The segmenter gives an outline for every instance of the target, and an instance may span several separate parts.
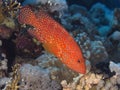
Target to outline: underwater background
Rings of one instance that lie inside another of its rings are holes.
[[[0,90],[120,90],[120,0],[59,0],[0,0]],[[74,51],[78,46],[80,49],[81,54],[75,53],[80,50]],[[81,59],[77,61],[73,59],[78,57],[79,55]],[[77,67],[78,63],[83,63],[83,66]],[[57,45],[61,45],[58,48]],[[64,60],[66,58],[69,60]],[[83,70],[85,70],[82,75]],[[57,54],[60,53],[60,56]]]

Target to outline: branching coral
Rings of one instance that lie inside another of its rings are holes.
[[[18,90],[19,88],[18,82],[19,84],[21,77],[19,69],[20,71],[20,66],[21,65],[17,64],[13,67],[12,79],[11,77],[10,81],[8,81],[4,89],[2,90]]]
[[[17,0],[2,0],[0,1],[0,24],[5,24],[5,25],[8,24],[8,21],[11,21],[11,23],[9,23],[10,24],[12,23],[13,24],[14,21],[13,19],[12,20],[10,20],[11,18],[16,18],[18,11],[21,6],[20,6],[20,3],[17,2]],[[7,25],[11,27],[13,26]],[[7,22],[6,22],[7,21]]]
[[[89,90],[94,86],[92,85],[98,84],[101,79],[102,79],[102,75],[98,75],[93,73],[89,73],[83,76],[80,76],[75,78],[72,83],[67,84],[67,82],[65,80],[61,82],[62,86],[63,86],[63,90]]]
[[[19,9],[20,7],[21,9],[21,7],[20,3],[16,0],[3,0],[3,10],[5,14],[7,12],[10,16],[11,17],[15,17],[15,16],[17,13]]]
[[[120,76],[118,77],[114,77],[114,76],[110,78],[105,80],[100,80],[100,81],[96,87],[97,90],[119,90],[119,86],[120,82],[119,80]]]
[[[120,64],[119,63],[117,64],[111,61],[110,60],[110,64],[109,67],[112,73],[114,70],[115,73],[116,74],[111,77],[104,80],[101,80],[98,84],[96,88],[98,89],[96,90],[119,90],[120,82]]]
[[[80,81],[77,87],[76,86],[76,90],[91,90],[89,89],[93,87],[93,85],[98,84],[101,79],[102,79],[102,75],[98,75],[93,73],[89,73],[87,74],[81,78],[80,77]]]
[[[21,4],[16,1],[18,0],[1,0],[0,3],[0,24],[6,25],[6,26],[11,28],[14,29],[15,27],[15,19],[12,18],[16,18],[18,11],[21,6],[19,5]]]
[[[61,84],[63,88],[63,90],[75,90],[76,86],[79,81],[79,80],[82,75],[77,76],[75,79],[74,77],[72,82],[68,84],[66,80],[62,80],[61,83]]]
[[[107,77],[110,75],[106,74],[102,74],[104,73],[98,74],[94,72],[90,72],[85,75],[81,77],[79,77],[78,81],[77,79],[77,84],[74,86],[73,86],[75,82],[73,79],[73,82],[68,84],[66,80],[65,82],[65,80],[61,82],[62,86],[63,86],[63,90],[119,90],[120,82],[120,78],[119,80],[120,76],[120,65],[119,63],[117,64],[111,61],[109,67],[109,68],[111,71],[112,73],[113,71],[117,74],[110,76],[112,77]]]
[[[0,79],[0,83],[0,87],[2,87],[1,85],[4,85],[5,83],[5,88],[1,90],[60,90],[61,88],[61,86],[55,81],[50,79],[49,74],[50,73],[46,70],[43,70],[43,69],[37,66],[33,66],[29,64],[25,64],[22,66],[18,65],[20,64],[15,64],[15,66],[13,68],[12,76],[9,78],[4,78]]]

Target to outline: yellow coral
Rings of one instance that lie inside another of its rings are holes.
[[[18,84],[21,78],[20,71],[19,72],[20,66],[19,64],[15,64],[13,68],[12,79],[11,78],[10,82],[8,82],[5,88],[5,90],[18,90],[20,86]]]
[[[15,17],[17,13],[17,10],[18,12],[19,8],[21,8],[21,7],[20,3],[16,0],[5,0],[4,3],[4,7],[3,5],[4,9],[3,7],[4,12],[7,12],[11,17]]]
[[[78,89],[76,90],[91,90],[89,89],[93,88],[93,86],[93,85],[97,85],[99,82],[103,77],[102,73],[101,75],[99,74],[97,74],[90,72],[88,73],[82,77],[81,76],[80,81],[76,88]],[[95,89],[93,89],[91,89],[93,90]],[[94,88],[95,88],[96,87],[94,87]]]
[[[15,23],[13,19],[6,17],[8,18],[5,18],[2,24],[12,29],[16,28],[15,27]]]
[[[4,0],[4,2],[0,2],[0,24],[4,24],[8,27],[12,28],[13,30],[15,27],[15,23],[13,19],[12,18],[16,18],[17,13],[19,9],[20,7],[21,9],[21,7],[20,3],[16,0]],[[9,16],[10,18],[8,18]]]

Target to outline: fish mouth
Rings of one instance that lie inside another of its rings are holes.
[[[86,74],[86,70],[83,70],[79,73]]]
[[[86,65],[83,63],[81,66],[80,70],[78,71],[82,74],[86,74]]]

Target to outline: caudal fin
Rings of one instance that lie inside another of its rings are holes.
[[[19,14],[18,19],[20,23],[25,24],[31,25],[34,26],[35,25],[37,21],[36,17],[34,13],[29,6],[25,6],[21,8]]]

